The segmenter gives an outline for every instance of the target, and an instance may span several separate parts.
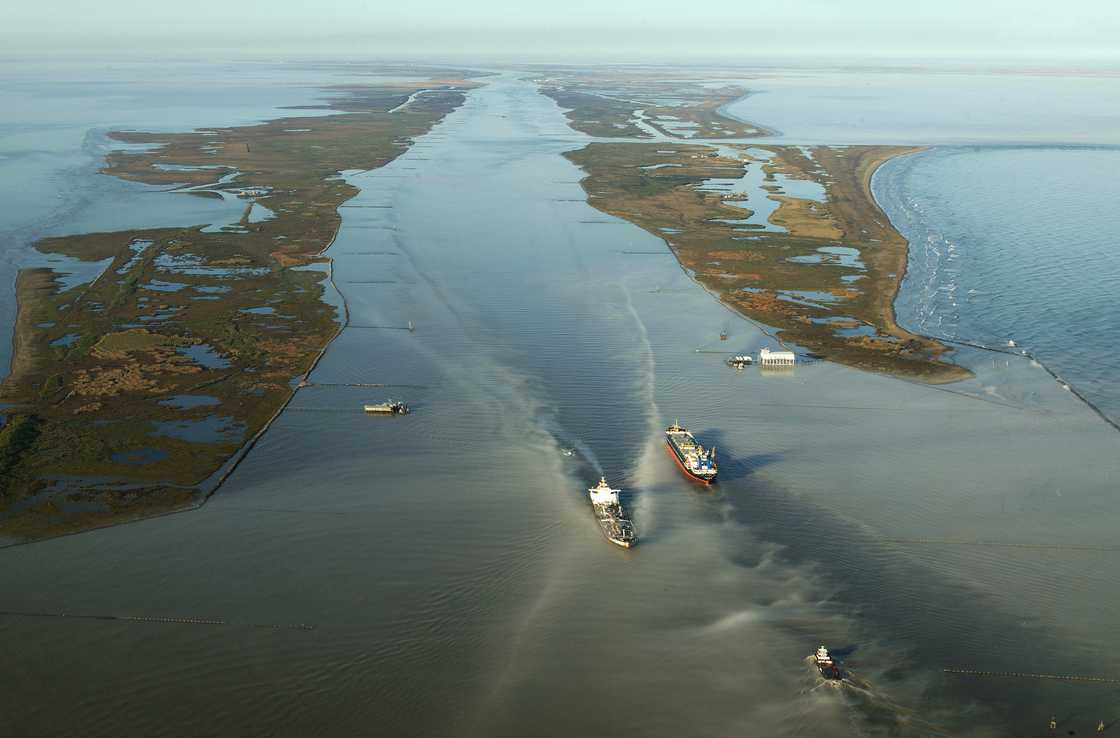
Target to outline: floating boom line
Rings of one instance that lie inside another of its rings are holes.
[[[315,625],[303,623],[285,624],[257,623],[244,623],[222,619],[212,618],[169,616],[154,616],[119,614],[85,613],[75,613],[63,611],[26,611],[2,610],[0,616],[8,617],[47,618],[112,621],[122,621],[126,622],[213,626],[234,626],[263,629],[280,630],[297,630],[308,631],[315,630]]]
[[[1120,678],[1082,675],[1062,675],[1019,672],[987,671],[981,670],[954,668],[943,668],[943,673],[966,676],[1025,678],[1033,679],[1078,682],[1120,684]]]

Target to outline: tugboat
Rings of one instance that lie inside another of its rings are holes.
[[[623,548],[630,548],[636,544],[638,539],[632,522],[627,516],[620,503],[618,494],[620,490],[610,488],[602,476],[597,487],[589,488],[589,496],[597,519],[604,534],[609,541]]]
[[[714,448],[706,449],[695,441],[694,436],[676,422],[666,430],[666,442],[673,457],[686,475],[705,484],[709,484],[715,481],[717,474],[716,454]]]
[[[384,402],[364,405],[364,412],[372,414],[402,415],[409,413],[409,407],[403,402],[390,399]]]
[[[835,663],[825,646],[820,645],[813,657],[815,664],[823,678],[827,680],[843,680],[843,675],[840,669]]]

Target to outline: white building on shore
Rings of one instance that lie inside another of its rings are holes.
[[[794,367],[796,360],[796,354],[791,351],[782,350],[776,351],[772,351],[768,348],[762,348],[760,351],[760,365],[763,367]]]

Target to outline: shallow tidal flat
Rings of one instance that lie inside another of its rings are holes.
[[[780,332],[781,339],[801,345],[817,356],[851,366],[936,382],[952,381],[969,376],[966,370],[941,358],[948,349],[938,342],[906,331],[896,323],[892,307],[906,265],[907,245],[874,201],[869,188],[870,177],[883,161],[915,149],[894,146],[814,147],[622,143],[594,143],[565,155],[587,173],[582,183],[590,204],[602,211],[628,220],[665,240],[686,269],[731,308]]]
[[[204,197],[244,203],[239,222],[77,235],[39,240],[34,248],[58,261],[86,263],[84,280],[67,279],[64,272],[46,268],[24,269],[16,282],[19,302],[11,373],[0,388],[9,420],[0,432],[0,540],[16,542],[196,504],[211,491],[218,472],[292,395],[293,387],[340,328],[338,311],[324,300],[329,263],[321,254],[331,244],[341,220],[336,208],[358,192],[338,175],[344,170],[373,169],[392,161],[462,101],[470,82],[454,79],[336,87],[323,107],[337,114],[284,118],[257,125],[176,133],[114,132],[111,137],[129,146],[108,155],[103,174],[169,189],[151,197]]]

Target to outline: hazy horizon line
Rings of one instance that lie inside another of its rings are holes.
[[[769,68],[918,67],[922,68],[1009,67],[1020,70],[1040,70],[1071,71],[1070,66],[1120,70],[1120,51],[1108,54],[1010,54],[1005,50],[1000,54],[895,54],[891,53],[863,54],[808,53],[796,54],[750,53],[726,53],[597,55],[583,54],[548,55],[493,52],[483,53],[423,54],[329,51],[325,52],[305,51],[281,54],[259,50],[196,47],[190,50],[132,51],[128,52],[75,49],[62,52],[52,49],[0,52],[0,63],[26,62],[169,63],[311,64],[352,65],[409,65],[439,67],[583,66],[592,65],[662,67],[702,67],[707,66]]]

